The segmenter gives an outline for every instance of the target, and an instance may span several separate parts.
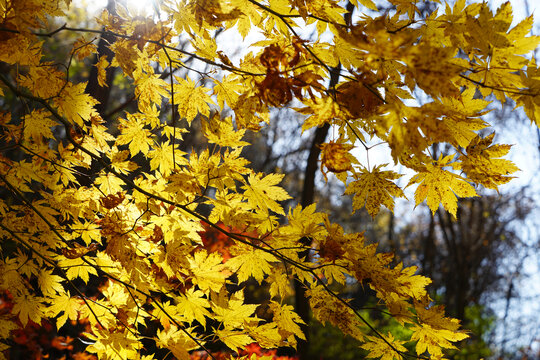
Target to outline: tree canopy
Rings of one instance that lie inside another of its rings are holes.
[[[381,5],[370,0],[210,0],[154,1],[152,14],[135,14],[114,0],[87,28],[72,24],[67,14],[71,0],[4,0],[0,2],[0,231],[2,252],[0,290],[9,296],[13,306],[0,313],[0,351],[8,356],[13,331],[47,320],[60,329],[84,318],[86,351],[102,359],[188,358],[194,352],[226,347],[232,359],[253,342],[266,349],[294,347],[304,339],[303,321],[288,301],[293,279],[301,284],[314,317],[359,340],[368,357],[386,360],[414,357],[444,359],[444,351],[469,336],[456,319],[446,317],[443,306],[435,305],[425,289],[431,280],[394,259],[393,254],[377,252],[377,239],[366,239],[363,233],[348,233],[307,200],[286,210],[281,203],[291,197],[280,185],[285,174],[257,172],[243,154],[250,149],[245,133],[258,131],[271,121],[274,109],[289,108],[305,132],[331,129],[330,139],[320,143],[320,170],[325,178],[336,175],[352,198],[353,211],[364,208],[374,218],[382,208],[393,210],[395,197],[406,198],[394,168],[369,158],[372,140],[387,143],[393,161],[414,173],[404,187],[414,187],[414,205],[426,202],[433,213],[441,207],[455,218],[458,198],[476,197],[478,186],[493,190],[510,181],[518,168],[505,157],[512,146],[498,143],[485,116],[492,101],[512,101],[540,126],[540,74],[532,53],[540,39],[530,35],[532,16],[513,25],[512,7],[508,2],[493,10],[486,3],[440,2],[430,12],[417,0],[391,0]],[[391,316],[403,329],[396,334],[380,332],[338,289],[352,279],[376,293],[378,311]],[[239,56],[221,35],[233,30],[245,38],[255,32],[263,37]],[[268,299],[257,303],[248,302],[244,289],[249,280],[269,287]],[[228,242],[226,252],[202,240],[209,229]],[[181,144],[196,131],[205,139],[202,148],[185,149]],[[118,94],[137,108],[120,107],[113,111],[106,105]],[[438,156],[429,150],[434,143],[446,147],[445,156]],[[365,161],[355,156],[359,148],[367,154]]]

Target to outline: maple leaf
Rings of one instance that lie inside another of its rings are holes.
[[[100,56],[98,61],[95,66],[97,67],[98,71],[98,84],[102,87],[108,87],[107,79],[107,75],[106,71],[110,63],[109,62],[106,55],[101,55],[103,56]]]
[[[165,330],[169,330],[171,327],[171,318],[176,319],[178,312],[177,306],[173,304],[172,305],[170,301],[166,301],[159,304],[159,306],[156,305],[155,310],[154,308],[153,314],[159,321],[162,326],[163,326]]]
[[[121,174],[126,174],[136,169],[137,169],[137,163],[127,160],[130,156],[130,150],[125,150],[119,151],[117,147],[113,146],[111,153],[111,165],[113,169]]]
[[[157,339],[156,344],[160,347],[169,349],[176,358],[182,360],[189,360],[190,358],[189,351],[194,349],[198,347],[199,345],[183,331],[179,329],[175,326],[172,326],[164,331],[159,330],[157,333]]]
[[[97,272],[95,268],[91,266],[84,262],[84,261],[81,257],[77,257],[72,259],[68,258],[60,259],[58,265],[67,269],[66,274],[69,280],[72,280],[76,278],[80,278],[82,280],[86,283],[88,282],[90,274],[97,275]]]
[[[24,327],[26,325],[30,319],[37,324],[40,324],[45,310],[40,298],[35,296],[31,296],[28,294],[23,294],[19,296],[14,296],[13,300],[14,304],[12,310],[12,314],[19,314],[19,319]]]
[[[209,89],[205,87],[196,85],[191,79],[184,79],[175,76],[175,78],[178,82],[174,87],[174,101],[177,106],[180,116],[185,118],[190,124],[197,114],[200,114],[208,117],[210,113],[210,109],[209,105],[214,103],[208,93]]]
[[[9,64],[31,65],[35,65],[39,63],[39,60],[42,56],[42,42],[36,42],[21,34],[18,34],[0,42],[0,60]]]
[[[245,39],[251,29],[251,24],[250,17],[245,15],[240,17],[239,18],[236,25],[236,26],[241,36]]]
[[[129,149],[132,157],[136,155],[140,152],[147,154],[150,148],[154,143],[149,130],[144,128],[143,117],[127,114],[127,120],[119,119],[121,133],[117,138],[116,145],[120,145],[129,144]]]
[[[0,342],[0,360],[7,360],[7,359],[4,354],[4,353],[10,349],[10,346],[2,342]]]
[[[215,333],[225,345],[234,351],[236,351],[241,348],[255,341],[248,335],[242,332],[226,329],[218,329]]]
[[[279,330],[276,324],[271,322],[271,323],[253,325],[247,324],[246,329],[251,337],[255,340],[258,345],[263,348],[274,348],[278,347],[282,340],[282,336],[280,335]]]
[[[208,253],[202,250],[200,250],[194,253],[193,257],[188,258],[192,273],[193,281],[203,292],[207,292],[211,290],[219,293],[220,288],[225,284],[225,280],[227,276],[224,271],[225,267],[222,263],[222,257],[217,253]]]
[[[417,268],[416,266],[413,266],[402,268],[403,264],[401,263],[393,269],[400,271],[400,273],[396,280],[400,283],[399,291],[409,296],[414,299],[420,299],[426,296],[426,286],[433,282],[429,278],[419,275],[415,275]]]
[[[173,147],[168,140],[156,146],[153,146],[152,150],[147,154],[150,159],[150,170],[157,170],[163,175],[161,176],[167,177],[173,170],[175,166],[173,159],[177,161],[177,164],[182,164],[186,163],[184,157],[187,154],[177,149],[173,149]],[[174,152],[174,158],[173,155],[173,150]]]
[[[77,39],[73,45],[72,54],[75,54],[77,59],[80,61],[89,56],[97,52],[97,46],[91,41],[86,40],[84,37],[81,37]]]
[[[96,353],[100,359],[134,359],[139,358],[139,355],[142,345],[133,333],[124,328],[120,331],[111,331],[107,329],[96,329],[92,334],[86,333],[85,335],[94,342],[86,348],[86,351]]]
[[[301,339],[305,340],[305,336],[302,331],[299,325],[305,323],[295,311],[291,305],[276,303],[278,302],[270,301],[270,308],[273,314],[273,318],[277,325],[280,330],[281,331],[292,334]]]
[[[185,296],[181,296],[178,300],[177,307],[177,313],[182,316],[184,316],[187,321],[191,322],[195,320],[199,322],[203,327],[206,327],[206,317],[211,317],[210,312],[206,309],[210,308],[210,303],[207,298],[203,298],[204,294],[202,291],[191,288],[185,294]]]
[[[368,9],[377,11],[377,7],[373,1],[369,0],[352,0],[351,2],[356,6],[358,7],[359,3],[360,4],[368,8]]]
[[[124,287],[117,283],[110,280],[108,281],[106,289],[102,291],[102,293],[111,305],[117,307],[123,306],[127,303],[129,298],[129,294]]]
[[[242,326],[249,320],[259,321],[257,318],[252,316],[258,306],[257,304],[244,304],[244,296],[242,290],[233,294],[230,299],[223,304],[213,304],[212,309],[215,314],[215,319],[223,323],[223,325],[230,329],[243,327]]]
[[[138,99],[139,110],[142,112],[149,108],[151,104],[161,105],[161,98],[169,95],[167,90],[168,84],[157,75],[152,72],[148,73],[142,73],[138,76],[135,77],[135,94]]]
[[[278,260],[271,254],[260,249],[255,249],[244,252],[242,251],[231,258],[226,264],[228,268],[237,273],[239,283],[246,281],[249,277],[253,276],[260,285],[266,275],[272,272],[271,262],[275,262]],[[234,249],[230,250],[234,253]]]
[[[65,324],[67,320],[77,320],[79,311],[81,307],[81,304],[79,299],[71,297],[69,290],[61,293],[57,296],[52,297],[49,301],[52,304],[47,308],[47,312],[53,317],[54,317],[62,313],[64,313],[58,317],[56,321],[56,326],[58,330]]]
[[[310,115],[302,124],[302,132],[303,132],[315,126],[320,127],[326,123],[331,123],[334,118],[336,117],[339,112],[339,105],[331,98],[324,98],[311,101],[307,100],[306,104],[309,106],[302,108],[295,109],[301,114]]]
[[[418,341],[416,348],[417,354],[421,354],[426,351],[435,357],[443,356],[441,348],[455,349],[456,347],[451,343],[463,340],[469,336],[463,331],[458,331],[460,325],[457,319],[448,318],[444,316],[444,306],[437,306],[427,307],[425,299],[415,303],[415,307],[420,323],[416,325],[412,328],[413,334],[410,341]]]
[[[376,216],[380,209],[380,205],[383,205],[393,212],[394,202],[392,196],[406,198],[402,190],[390,180],[394,180],[403,176],[392,171],[381,171],[380,169],[388,164],[384,164],[374,167],[372,171],[362,168],[360,173],[356,172],[353,175],[355,180],[348,185],[344,194],[354,194],[353,201],[353,210],[357,210],[361,208],[365,205],[368,212],[372,217]]]
[[[10,316],[6,314],[7,315],[0,315],[0,338],[3,339],[9,338],[11,331],[14,330],[18,329],[19,327],[13,320]],[[1,352],[3,350],[0,350],[0,354]]]
[[[332,141],[328,143],[321,144],[321,164],[320,168],[326,181],[327,181],[327,173],[323,169],[324,166],[330,171],[334,173],[338,176],[342,173],[352,169],[352,163],[357,163],[357,160],[348,152],[353,149],[353,145]]]
[[[48,139],[52,139],[55,137],[52,133],[51,128],[57,125],[55,121],[50,118],[51,115],[49,111],[44,110],[40,109],[41,110],[34,110],[29,114],[24,117],[24,136],[35,141],[40,141],[44,138]]]
[[[39,273],[38,278],[38,283],[44,296],[52,296],[63,293],[64,289],[61,283],[65,280],[61,276],[55,275],[49,270],[44,270]]]
[[[362,344],[360,347],[368,351],[369,351],[368,358],[380,358],[380,360],[393,360],[395,359],[400,360],[404,357],[396,351],[406,352],[407,350],[403,345],[406,341],[401,341],[394,338],[394,337],[390,332],[386,335],[380,334],[384,337],[384,341],[382,338],[374,336],[366,336],[366,338],[369,342]],[[389,344],[393,346],[391,348]]]
[[[276,213],[284,215],[284,212],[282,208],[276,201],[286,200],[291,198],[284,189],[276,186],[283,179],[284,175],[282,174],[270,174],[264,177],[260,174],[250,174],[248,180],[249,185],[241,186],[245,191],[244,195],[246,196],[249,204],[267,214],[269,209],[270,210]]]
[[[89,95],[85,93],[86,83],[73,84],[68,82],[63,89],[60,96],[54,98],[54,102],[57,107],[59,113],[73,123],[84,128],[84,122],[90,120],[91,116],[95,111],[94,107],[98,102]]]
[[[201,56],[210,60],[214,59],[218,56],[217,51],[217,45],[215,39],[210,37],[206,38],[197,37],[192,40],[192,44],[196,51],[195,53]]]
[[[449,330],[441,329],[433,329],[429,324],[422,324],[422,326],[416,326],[412,328],[413,334],[411,337],[411,341],[418,341],[416,347],[416,351],[418,355],[422,354],[427,351],[432,356],[439,359],[443,354],[441,348],[456,349],[456,347],[449,341],[459,341],[469,337],[465,334],[461,333],[455,333]]]
[[[433,213],[438,209],[440,202],[445,209],[455,217],[457,209],[457,199],[456,195],[460,197],[473,197],[478,195],[473,187],[458,175],[442,169],[443,166],[446,166],[453,156],[449,156],[444,158],[440,158],[435,165],[427,164],[425,170],[414,176],[409,182],[407,186],[418,183],[420,184],[415,193],[415,199],[417,206],[427,198],[427,205]]]
[[[495,134],[494,133],[484,138],[478,136],[474,138],[466,148],[467,154],[459,157],[461,164],[456,164],[454,168],[463,170],[467,175],[469,179],[488,188],[497,189],[498,185],[508,183],[513,177],[508,175],[520,170],[512,161],[504,159],[497,159],[509,153],[511,145],[491,145]]]
[[[487,113],[486,108],[490,102],[482,99],[478,99],[474,96],[476,88],[470,87],[462,91],[459,98],[449,97],[445,97],[438,101],[431,102],[424,105],[420,108],[426,115],[434,117],[442,117],[442,122],[434,124],[427,122],[420,123],[424,132],[434,139],[441,139],[441,141],[448,141],[447,139],[451,138],[450,142],[456,146],[466,147],[475,136],[477,131],[485,128],[490,125],[479,117]]]
[[[270,284],[270,290],[269,288],[270,297],[273,298],[279,295],[283,299],[287,297],[292,291],[291,287],[291,283],[289,277],[281,271],[275,271],[275,268],[269,275],[268,281]]]
[[[242,147],[250,144],[249,143],[241,140],[247,129],[241,129],[235,132],[233,125],[231,116],[224,119],[219,119],[217,115],[206,121],[202,122],[203,127],[202,127],[209,142],[222,146],[233,147]]]

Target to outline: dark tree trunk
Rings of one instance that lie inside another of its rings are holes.
[[[327,123],[316,129],[310,149],[304,174],[304,180],[300,204],[304,207],[314,203],[315,185],[315,179],[318,167],[318,160],[321,150],[320,146],[325,140],[331,125]],[[295,278],[294,283],[296,311],[306,325],[301,327],[306,337],[306,341],[299,341],[298,346],[298,356],[300,360],[305,360],[309,359],[309,355],[310,333],[309,329],[310,313],[309,302],[305,295],[306,289],[303,283],[299,279]],[[339,80],[341,68],[341,63],[336,68],[332,68],[329,86],[330,92],[335,92],[335,87]],[[351,19],[354,6],[350,1],[346,7],[348,11],[345,15],[346,24],[351,25]],[[303,245],[310,246],[312,239],[304,238],[300,240]],[[309,258],[309,251],[303,255]]]
[[[98,70],[96,66],[92,66],[90,72],[88,83],[86,88],[86,92],[100,102],[95,107],[98,113],[103,117],[105,117],[105,113],[110,95],[115,68],[111,66],[106,69],[106,83],[108,86],[101,87],[98,82]],[[101,56],[105,56],[109,64],[112,60],[114,55],[109,46],[115,41],[115,37],[107,33],[103,33],[98,43],[97,52],[93,64],[96,64]],[[111,14],[116,14],[115,10],[116,0],[108,0],[107,9]]]

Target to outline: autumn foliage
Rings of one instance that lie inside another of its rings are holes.
[[[387,9],[371,0],[352,0],[346,7],[338,0],[223,0],[157,1],[154,16],[135,16],[120,5],[101,13],[90,28],[79,28],[68,20],[70,0],[0,0],[0,232],[2,253],[0,291],[10,300],[0,310],[0,358],[6,358],[27,334],[42,327],[58,330],[83,324],[78,340],[87,345],[77,357],[91,359],[218,358],[249,358],[256,348],[262,358],[273,358],[278,348],[295,348],[305,337],[302,320],[290,303],[293,280],[303,284],[313,316],[323,324],[328,323],[361,342],[368,358],[401,359],[407,356],[438,359],[468,336],[456,319],[449,318],[425,291],[430,280],[394,259],[392,254],[377,252],[377,244],[360,233],[348,233],[314,205],[282,207],[292,197],[280,186],[285,174],[257,172],[243,154],[250,145],[245,135],[269,124],[276,107],[296,112],[303,131],[331,125],[333,137],[321,146],[321,170],[326,178],[334,173],[353,200],[353,212],[365,207],[373,217],[383,208],[393,211],[395,197],[405,198],[400,175],[385,164],[370,163],[368,142],[375,139],[387,144],[393,160],[413,173],[404,187],[413,187],[415,206],[425,201],[433,213],[441,207],[455,216],[458,198],[477,196],[477,186],[493,189],[510,181],[518,168],[506,158],[511,146],[497,143],[486,117],[492,102],[511,100],[524,109],[531,121],[540,124],[540,78],[535,59],[528,55],[537,48],[540,38],[528,35],[534,20],[529,16],[512,27],[512,8],[508,2],[493,10],[485,3],[442,4],[426,17],[415,0],[389,0]],[[408,332],[382,333],[335,289],[353,279],[371,289],[378,299],[377,310],[389,314]],[[109,114],[97,98],[119,84],[114,72],[137,105],[132,110]],[[241,57],[219,43],[218,32],[231,30],[246,38],[251,31],[264,35]],[[268,289],[268,301],[247,302],[245,288],[250,281]],[[207,144],[200,150],[182,148],[183,141],[199,131]],[[51,340],[53,347],[77,358],[70,348],[73,339],[59,335]],[[445,145],[448,155],[440,156],[429,151],[433,144]],[[367,162],[353,155],[357,148],[366,150]],[[94,71],[75,72],[92,62]]]

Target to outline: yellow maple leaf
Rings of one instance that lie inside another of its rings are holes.
[[[83,37],[79,37],[75,42],[72,49],[71,54],[76,56],[77,60],[81,61],[85,58],[96,53],[97,53],[97,46],[92,42],[95,40],[88,41]]]
[[[24,327],[27,324],[29,319],[37,324],[41,324],[41,318],[43,317],[45,308],[41,302],[40,298],[36,296],[32,296],[28,294],[21,294],[23,295],[13,297],[13,301],[14,305],[12,309],[12,314],[19,314],[19,319]]]
[[[457,332],[445,329],[438,329],[434,328],[428,324],[422,324],[420,325],[416,325],[412,328],[413,334],[411,337],[411,341],[418,341],[416,345],[416,351],[418,355],[422,354],[427,351],[432,357],[439,358],[443,355],[442,348],[453,349],[457,348],[450,342],[454,342],[462,340],[468,337],[468,335],[462,332]]]
[[[236,351],[241,348],[255,341],[248,335],[242,332],[226,329],[218,329],[215,333],[224,344],[228,347],[234,351]]]
[[[210,60],[214,60],[217,56],[217,45],[215,39],[212,37],[195,37],[192,41],[192,46],[196,49],[195,53],[202,57]]]
[[[44,138],[49,139],[53,139],[54,137],[51,130],[57,123],[49,117],[51,116],[49,111],[41,109],[34,110],[29,114],[24,116],[24,134],[25,138],[34,140],[35,141],[40,141]]]
[[[120,145],[129,144],[129,149],[132,156],[134,156],[141,152],[146,155],[151,147],[154,143],[153,139],[152,139],[150,130],[144,128],[144,124],[141,116],[135,116],[127,113],[127,119],[119,119],[120,124],[119,126],[121,133],[117,138],[116,145]]]
[[[462,169],[467,175],[469,179],[490,189],[497,189],[498,185],[505,184],[515,177],[508,175],[520,170],[512,161],[500,158],[509,152],[511,145],[497,144],[491,145],[495,134],[494,133],[484,138],[478,136],[474,138],[466,149],[467,154],[459,157],[461,164],[456,164],[456,168]]]
[[[97,67],[98,73],[98,84],[102,87],[108,87],[107,79],[107,75],[106,71],[108,66],[109,66],[109,62],[106,55],[101,55],[103,56],[100,56],[98,61],[95,66]]]
[[[103,290],[102,293],[110,304],[115,307],[119,307],[123,306],[127,304],[129,298],[129,294],[126,290],[125,287],[118,283],[111,280],[109,280],[106,289]]]
[[[368,212],[372,217],[376,216],[380,209],[380,205],[383,205],[393,212],[394,204],[393,196],[400,197],[405,197],[403,191],[395,184],[391,181],[403,176],[392,171],[381,171],[380,169],[387,164],[383,164],[375,167],[370,171],[364,167],[359,173],[353,175],[356,180],[350,183],[345,190],[346,195],[354,194],[353,201],[353,211],[357,210],[361,208],[365,205]]]
[[[327,172],[324,171],[324,167],[337,175],[347,171],[352,170],[352,163],[357,163],[356,159],[348,152],[353,149],[353,145],[340,142],[330,141],[332,142],[321,144],[321,163],[320,168],[326,181],[327,181]]]
[[[248,179],[249,185],[241,186],[245,191],[244,195],[246,196],[249,204],[267,214],[269,209],[270,210],[276,213],[284,215],[283,208],[276,202],[279,201],[286,200],[291,198],[283,188],[276,186],[275,185],[282,181],[284,174],[269,174],[263,178],[261,173],[256,174],[250,174]]]
[[[526,94],[520,95],[516,100],[517,106],[523,106],[525,112],[531,121],[540,127],[540,96],[530,96],[529,93],[539,93],[540,89],[540,69],[537,67],[535,58],[533,56],[532,58],[527,66],[527,72],[521,72],[521,80],[528,89],[526,89]]]
[[[177,313],[185,318],[190,323],[196,320],[204,327],[206,327],[206,317],[210,317],[211,315],[207,309],[210,308],[210,304],[209,300],[204,297],[204,293],[200,290],[196,290],[193,288],[191,288],[186,291],[185,296],[181,296],[177,298],[178,302],[176,307],[177,309]]]
[[[150,73],[138,72],[134,72],[135,82],[136,87],[135,90],[135,94],[138,100],[139,110],[144,113],[152,104],[161,105],[162,97],[167,97],[169,94],[168,89],[168,84],[157,75],[152,72]]]
[[[26,87],[36,96],[42,98],[49,98],[58,95],[66,82],[65,73],[52,68],[49,66],[32,66],[26,74],[21,74],[19,78],[19,85]]]
[[[78,313],[81,308],[81,304],[79,299],[71,297],[69,291],[67,291],[62,293],[57,296],[52,297],[49,301],[51,304],[47,309],[49,316],[54,317],[62,313],[64,313],[57,318],[56,323],[57,329],[59,329],[65,324],[67,320],[78,320]]]
[[[306,339],[299,325],[300,324],[306,324],[295,311],[294,313],[294,308],[290,305],[276,303],[278,302],[271,301],[269,305],[272,311],[273,315],[273,319],[276,323],[280,331],[287,333],[292,334],[299,338],[304,340]]]
[[[91,333],[85,333],[85,336],[92,340],[94,342],[85,349],[88,352],[96,353],[99,359],[139,359],[142,345],[138,340],[135,333],[126,328],[116,329],[113,330],[97,328]]]
[[[351,0],[351,1],[355,6],[359,7],[359,3],[360,4],[371,10],[377,11],[378,10],[376,5],[375,4],[372,0]]]
[[[184,157],[186,153],[177,149],[174,149],[174,159],[173,156],[173,146],[167,141],[163,142],[152,147],[152,150],[147,154],[150,159],[150,170],[158,170],[162,175],[164,177],[168,176],[171,173],[175,166],[173,159],[176,160],[177,165],[180,164],[188,164]]]
[[[159,321],[162,326],[163,326],[165,330],[169,330],[171,327],[171,318],[175,319],[178,315],[178,311],[177,306],[173,304],[172,305],[170,301],[166,301],[159,304],[159,306],[155,304],[155,308],[153,314]]]
[[[114,52],[115,55],[111,63],[111,66],[120,66],[126,75],[131,76],[136,69],[136,61],[140,53],[135,45],[135,43],[126,39],[117,39],[114,43],[110,45],[110,49]]]
[[[259,345],[263,348],[275,348],[279,347],[282,340],[282,337],[279,332],[279,329],[275,323],[271,322],[269,323],[252,325],[250,324],[246,324],[246,328],[249,334],[255,341]],[[272,360],[274,357],[269,357],[271,358],[266,360]],[[261,357],[260,360],[264,360]]]
[[[62,285],[63,278],[57,275],[54,275],[51,270],[47,270],[43,269],[38,275],[38,283],[42,292],[44,296],[53,296],[59,293],[63,293],[64,289]]]
[[[242,291],[238,291],[232,295],[230,299],[226,303],[217,305],[213,303],[212,309],[215,314],[215,319],[221,322],[226,327],[232,329],[242,327],[246,321],[251,320],[259,321],[258,317],[252,317],[252,315],[258,306],[257,304],[244,304],[244,296]]]
[[[37,42],[22,34],[17,34],[5,40],[0,41],[0,60],[9,64],[28,65],[37,65],[42,56],[42,46],[43,42]]]
[[[219,116],[214,116],[207,121],[203,120],[202,125],[203,132],[210,143],[214,143],[220,146],[225,146],[234,148],[249,145],[249,143],[241,140],[247,129],[240,129],[236,131],[234,128],[231,116],[220,120]]]
[[[401,272],[400,273],[396,280],[400,285],[399,288],[399,292],[403,293],[414,299],[420,299],[426,295],[426,286],[432,282],[431,279],[421,275],[415,275],[417,268],[416,266],[413,266],[402,268],[403,264],[401,263],[393,269]]]
[[[368,358],[380,358],[380,360],[399,360],[403,359],[402,355],[396,351],[406,352],[407,350],[403,345],[406,341],[401,341],[394,338],[394,337],[390,332],[386,335],[381,334],[384,338],[379,337],[375,336],[368,336],[364,337],[369,341],[360,346],[365,350],[369,351]],[[389,346],[392,344],[393,348]]]
[[[0,360],[7,360],[7,359],[4,354],[10,349],[10,346],[4,343],[0,342]]]
[[[73,84],[68,82],[60,94],[60,96],[54,98],[54,104],[58,107],[58,111],[62,116],[66,117],[69,121],[82,127],[84,127],[84,122],[90,120],[91,115],[95,113],[94,105],[95,105],[99,102],[89,95],[85,93],[86,83]]]
[[[466,181],[462,177],[451,172],[441,169],[446,166],[453,156],[448,156],[437,161],[435,165],[431,164],[427,164],[424,171],[417,174],[410,180],[407,186],[418,183],[419,185],[415,193],[415,198],[416,206],[423,202],[427,197],[427,205],[434,214],[441,202],[445,209],[455,217],[457,210],[457,199],[456,195],[460,197],[473,197],[477,196],[475,189]]]
[[[336,117],[339,112],[339,105],[330,97],[326,97],[321,99],[308,100],[307,99],[305,103],[309,106],[302,108],[296,108],[295,110],[302,114],[309,115],[309,117],[305,119],[302,125],[302,132],[303,132],[313,127],[320,127],[327,123],[331,123],[334,118]]]
[[[134,161],[129,161],[130,154],[129,150],[125,150],[119,151],[117,146],[113,146],[111,150],[110,157],[111,161],[111,165],[115,171],[125,175],[134,170],[137,169],[137,165]]]
[[[292,291],[291,286],[291,281],[288,275],[281,271],[277,271],[275,268],[270,274],[267,281],[270,285],[269,293],[271,298],[274,298],[278,296],[283,299],[290,295]]]
[[[19,329],[20,326],[15,323],[14,319],[8,314],[4,314],[6,315],[0,315],[0,339],[4,339],[9,338],[11,331],[14,330]],[[4,350],[0,348],[0,353]],[[0,345],[2,344],[1,342]]]
[[[417,354],[421,354],[427,351],[432,356],[437,358],[442,356],[442,348],[453,349],[457,348],[451,343],[462,340],[468,337],[466,332],[458,330],[460,326],[459,320],[451,318],[445,317],[443,306],[434,306],[428,307],[427,300],[429,299],[425,298],[420,301],[415,302],[414,306],[418,317],[419,323],[412,328],[413,334],[410,341],[418,341],[416,348]]]
[[[244,16],[239,17],[239,18],[236,24],[237,29],[240,34],[245,39],[251,29],[251,22],[249,16],[244,15]]]
[[[164,331],[158,330],[157,335],[158,341],[155,343],[160,347],[169,349],[175,358],[181,360],[190,360],[190,356],[189,351],[200,346],[192,339],[188,337],[184,331],[179,329],[175,326],[172,326]],[[199,339],[199,345],[201,342]]]
[[[253,249],[251,250],[237,255],[228,260],[226,264],[233,272],[237,272],[238,279],[238,283],[242,283],[252,276],[260,285],[265,275],[272,272],[271,262],[276,262],[277,260],[272,254],[258,249]]]
[[[67,269],[66,274],[69,280],[72,280],[76,278],[80,278],[82,280],[86,283],[88,282],[90,274],[96,275],[97,277],[97,272],[95,268],[91,266],[84,262],[84,260],[79,257],[71,259],[67,258],[60,259],[58,262],[58,265]]]
[[[203,292],[207,292],[210,290],[218,292],[224,284],[227,276],[224,271],[224,266],[222,263],[222,257],[218,252],[211,253],[201,250],[194,253],[193,257],[188,258],[189,263],[191,268],[193,283],[197,285]]]
[[[179,83],[174,85],[174,101],[178,108],[178,113],[187,120],[190,124],[197,114],[200,114],[208,117],[210,113],[210,109],[209,104],[213,104],[213,101],[208,93],[211,90],[203,86],[198,86],[189,78],[185,79],[178,77],[174,77]]]

